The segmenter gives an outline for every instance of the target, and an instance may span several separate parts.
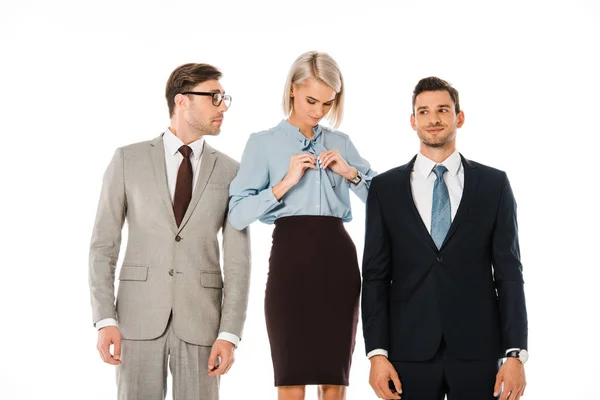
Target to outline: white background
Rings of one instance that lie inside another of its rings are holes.
[[[208,139],[212,145],[239,160],[248,134],[274,126],[282,118],[280,103],[285,77],[295,57],[308,50],[327,51],[338,61],[346,81],[347,107],[341,130],[349,134],[363,156],[380,172],[408,161],[418,149],[418,141],[409,124],[412,89],[419,79],[433,74],[449,81],[459,90],[467,121],[459,133],[458,148],[466,157],[505,170],[509,175],[519,207],[520,234],[530,325],[527,399],[599,399],[598,296],[599,242],[598,190],[599,78],[598,48],[600,7],[597,1],[416,1],[409,2],[221,1],[19,1],[0,4],[1,230],[0,318],[2,399],[115,399],[114,367],[102,363],[95,348],[96,333],[92,325],[87,279],[88,249],[102,175],[116,147],[154,138],[169,125],[163,86],[172,70],[184,62],[209,62],[224,71],[223,84],[234,100],[219,137]],[[257,223],[252,226],[253,272],[248,318],[235,366],[222,381],[222,398],[276,398],[263,312],[263,300],[271,227]],[[347,399],[375,399],[368,383],[368,367],[360,325]],[[362,258],[364,205],[353,196],[354,221],[347,225]]]

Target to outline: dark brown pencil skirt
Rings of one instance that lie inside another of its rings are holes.
[[[276,386],[326,384],[347,386],[355,342],[361,281],[355,247],[340,218],[323,216],[292,216],[279,218],[275,222],[265,300],[265,312]]]

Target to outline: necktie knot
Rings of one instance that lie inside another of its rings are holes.
[[[179,152],[183,155],[184,158],[188,158],[190,157],[192,153],[192,149],[188,146],[186,145],[184,145],[179,148]]]
[[[443,177],[444,173],[448,171],[446,167],[443,165],[436,165],[433,169],[434,174],[436,175],[437,179],[441,179]]]

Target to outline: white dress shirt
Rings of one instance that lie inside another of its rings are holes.
[[[411,190],[415,205],[425,226],[431,235],[431,226],[433,194],[433,190],[436,178],[433,168],[439,164],[419,153],[415,161],[413,170],[411,173]],[[457,150],[440,164],[445,166],[448,171],[444,174],[443,179],[447,186],[450,199],[451,219],[453,221],[462,198],[464,183],[464,171],[460,155]]]
[[[163,140],[165,155],[165,161],[168,187],[172,203],[174,198],[176,184],[179,167],[183,159],[183,155],[179,152],[179,148],[185,144],[168,128],[163,135]],[[196,184],[198,177],[198,172],[201,164],[202,154],[204,146],[204,139],[202,138],[187,145],[193,150],[190,159],[192,165],[193,181],[193,191],[195,191]],[[229,341],[237,347],[239,343],[240,339],[237,335],[225,332],[219,332],[218,339]],[[97,322],[95,326],[99,329],[109,326],[118,326],[117,321],[112,318],[106,318]]]
[[[447,186],[450,199],[451,215],[451,220],[453,221],[462,198],[464,183],[464,170],[459,152],[455,151],[445,160],[439,164],[420,153],[416,157],[413,169],[411,173],[411,189],[414,202],[422,220],[428,231],[431,235],[431,220],[434,184],[436,180],[436,176],[432,169],[437,165],[444,165],[448,171],[444,174],[443,179]],[[368,358],[378,355],[388,356],[388,351],[384,349],[375,349],[367,354]],[[508,349],[507,352],[514,350],[519,349]]]

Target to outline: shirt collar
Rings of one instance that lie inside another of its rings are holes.
[[[322,129],[320,125],[313,126],[313,130],[314,134],[311,139],[306,138],[300,131],[297,127],[291,124],[285,119],[277,126],[287,134],[303,144],[303,147],[307,146],[310,141],[316,142],[322,134]]]
[[[447,158],[441,163],[437,163],[434,161],[428,158],[421,153],[418,154],[414,165],[414,170],[421,174],[425,179],[427,179],[435,166],[439,164],[444,165],[448,171],[451,175],[456,176],[460,170],[462,163],[460,153],[456,150]]]
[[[184,144],[168,127],[163,136],[163,140],[165,144],[167,150],[169,154],[174,155],[178,154],[180,147],[184,145]],[[188,145],[192,150],[193,154],[192,157],[196,158],[200,156],[202,152],[204,145],[204,138],[201,138],[193,142]]]

